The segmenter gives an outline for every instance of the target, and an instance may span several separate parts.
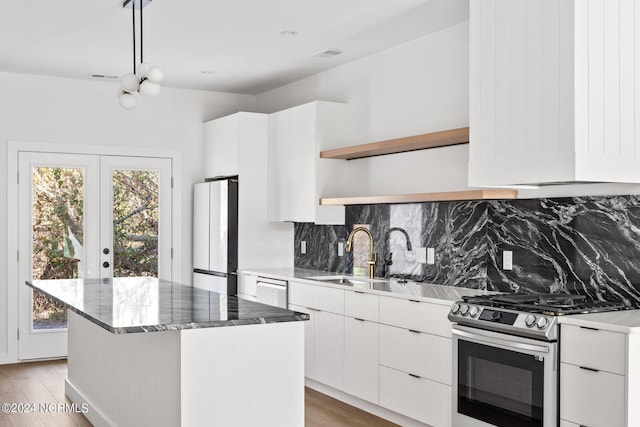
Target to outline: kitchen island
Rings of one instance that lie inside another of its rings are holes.
[[[265,305],[154,278],[132,278],[53,280],[40,280],[26,283],[67,306],[68,312],[68,376],[64,392],[75,404],[89,404],[88,418],[95,426],[198,426],[209,425],[232,426],[299,426],[304,424],[304,333],[303,320],[308,320],[308,315]]]

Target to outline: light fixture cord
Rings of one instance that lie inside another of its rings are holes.
[[[136,74],[136,43],[135,32],[136,34],[135,27],[135,0],[132,0],[132,25],[133,29],[132,33],[133,37],[133,74]]]
[[[143,63],[143,12],[143,7],[142,0],[139,1],[140,11],[140,62]]]

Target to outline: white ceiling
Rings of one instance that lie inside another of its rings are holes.
[[[468,19],[468,0],[154,0],[144,10],[144,61],[161,67],[166,75],[162,86],[253,94],[257,94],[316,73],[399,44]],[[0,0],[0,71],[89,79],[94,73],[120,76],[132,70],[131,9],[122,9],[122,0]],[[345,52],[341,55],[329,58],[317,58],[310,55],[328,48],[338,48]],[[284,30],[298,31],[298,36],[284,36],[279,33]],[[214,70],[214,74],[203,74],[202,70]]]

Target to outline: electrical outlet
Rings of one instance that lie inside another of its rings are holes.
[[[503,251],[503,270],[512,270],[513,268],[513,262],[512,251]]]
[[[306,254],[307,250],[307,248],[306,241],[301,241],[301,254]]]
[[[416,248],[415,251],[415,262],[417,263],[426,264],[427,262],[427,251],[425,247],[420,247],[422,248]]]
[[[338,242],[337,245],[338,256],[341,257],[344,255],[344,242]]]
[[[426,263],[431,265],[435,264],[435,249],[433,248],[427,248],[427,256]]]

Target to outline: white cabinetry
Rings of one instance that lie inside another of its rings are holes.
[[[469,186],[548,183],[574,181],[619,182],[640,182],[640,103],[636,102],[640,94],[640,15],[633,0],[608,1],[600,0],[560,0],[528,1],[493,0],[470,2],[470,125]]]
[[[379,381],[378,377],[379,349],[378,296],[358,291],[345,291],[345,366],[344,391],[350,394],[378,405]]]
[[[207,122],[203,124],[203,169],[205,178],[220,176],[238,175],[238,268],[267,266],[274,267],[287,267],[293,264],[293,224],[269,222],[267,218],[267,169],[269,118],[267,114],[240,112]],[[207,236],[195,234],[194,239],[194,266],[199,255],[198,247],[208,240]],[[200,209],[195,205],[194,220]]]
[[[629,400],[630,396],[627,387],[628,374],[627,363],[628,348],[627,343],[628,335],[621,333],[563,324],[561,328],[562,338],[560,376],[560,416],[563,421],[591,427],[618,427],[633,426],[632,416],[627,411],[633,411],[634,402]]]
[[[380,297],[380,400],[380,405],[433,426],[451,426],[452,358],[451,325],[447,318],[449,306],[429,303],[421,301],[386,297]]]
[[[319,199],[325,196],[344,195],[347,177],[346,161],[319,158],[320,151],[345,145],[347,126],[345,104],[329,102],[316,101],[274,113],[269,116],[269,139],[268,216],[270,221],[314,222],[318,224],[344,224],[344,206],[320,206]]]
[[[305,376],[340,390],[344,389],[344,348],[345,342],[344,315],[344,291],[339,290],[289,281],[289,309],[309,314],[311,318],[311,322],[305,325]]]
[[[241,298],[253,301],[255,301],[257,297],[257,276],[244,273],[238,275],[238,297]]]

